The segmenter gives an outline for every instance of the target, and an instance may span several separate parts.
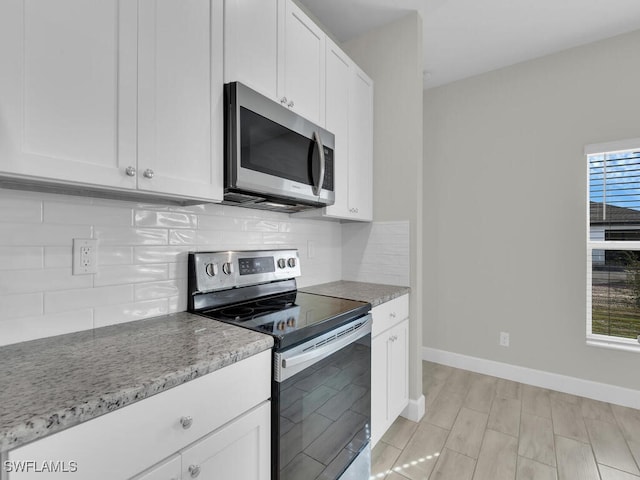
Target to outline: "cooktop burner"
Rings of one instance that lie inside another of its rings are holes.
[[[272,297],[254,300],[238,304],[197,312],[201,315],[218,320],[273,335],[276,339],[276,343],[280,346],[291,345],[305,339],[310,338],[351,319],[356,311],[361,310],[365,313],[370,309],[367,303],[295,291]]]

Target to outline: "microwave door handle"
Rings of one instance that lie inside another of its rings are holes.
[[[319,197],[323,186],[325,171],[325,160],[324,149],[321,137],[319,131],[314,131],[313,136],[314,141],[318,149],[319,156],[320,162],[320,168],[319,177],[317,185],[313,185],[313,194]]]

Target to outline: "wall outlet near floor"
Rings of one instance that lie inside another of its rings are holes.
[[[97,273],[97,240],[93,239],[73,239],[73,275],[79,275],[92,274]]]
[[[509,334],[508,332],[500,332],[499,344],[502,346],[507,347],[509,346],[510,339]]]

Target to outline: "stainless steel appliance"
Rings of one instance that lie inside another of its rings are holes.
[[[333,204],[335,200],[334,187],[334,135],[270,99],[263,96],[238,82],[225,85],[225,188],[224,203],[233,205],[287,212],[301,211]]]
[[[189,311],[215,319],[272,335],[274,339],[272,393],[272,480],[308,480],[319,478],[324,480],[368,478],[370,470],[370,451],[371,305],[367,303],[301,292],[296,289],[296,277],[300,275],[298,252],[294,250],[269,251],[199,252],[189,254]]]

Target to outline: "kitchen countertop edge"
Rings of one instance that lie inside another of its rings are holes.
[[[187,365],[180,365],[174,370],[167,371],[153,378],[144,379],[127,387],[118,387],[112,391],[107,391],[77,403],[60,408],[56,406],[46,413],[35,413],[26,420],[19,421],[12,425],[3,425],[0,421],[0,455],[31,442],[117,410],[215,371],[272,348],[273,337],[255,332],[249,332],[245,329],[184,312],[138,321],[103,328],[117,331],[120,326],[124,329],[122,335],[128,335],[128,328],[146,322],[161,322],[172,318],[176,321],[198,318],[195,322],[216,322],[211,324],[225,332],[241,332],[242,344],[239,340],[227,344],[215,352],[207,353],[208,357]],[[52,337],[1,347],[0,350],[50,341]],[[59,336],[61,338],[76,335],[88,335],[91,330]],[[116,340],[118,335],[112,335]]]
[[[352,300],[368,302],[374,307],[382,304],[404,295],[410,293],[410,288],[406,286],[401,286],[353,281],[340,280],[332,282],[300,288],[299,290],[303,292],[336,297]]]

